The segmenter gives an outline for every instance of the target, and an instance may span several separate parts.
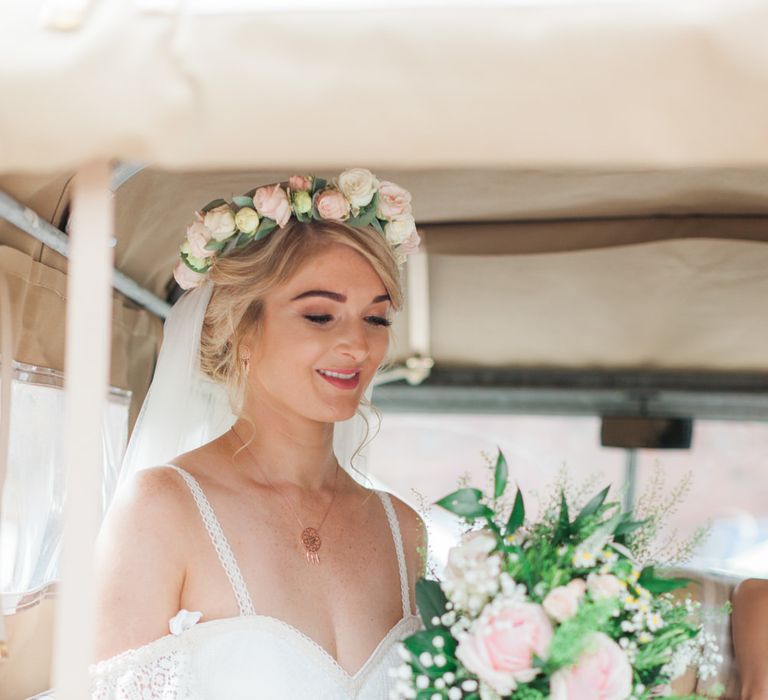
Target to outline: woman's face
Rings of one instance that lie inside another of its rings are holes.
[[[344,244],[332,244],[312,256],[287,282],[276,288],[265,298],[261,338],[250,344],[251,355],[248,391],[256,392],[280,412],[293,412],[321,422],[332,422],[347,419],[354,415],[363,394],[383,360],[388,348],[391,304],[383,283],[369,263],[359,254]]]

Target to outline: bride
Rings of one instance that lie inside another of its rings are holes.
[[[97,628],[92,680],[94,698],[192,698],[196,700],[252,698],[387,698],[395,682],[387,671],[398,663],[397,642],[418,629],[413,586],[422,573],[426,531],[417,513],[395,497],[360,485],[336,456],[333,437],[367,404],[365,393],[387,355],[391,317],[402,301],[398,267],[418,243],[408,193],[392,183],[378,181],[369,170],[346,170],[332,184],[303,175],[206,208],[188,230],[175,276],[187,291],[171,312],[157,371],[127,452],[142,452],[136,441],[165,440],[176,429],[173,415],[189,410],[186,388],[197,382],[226,388],[233,420],[229,430],[162,463],[129,467],[97,541]],[[165,373],[171,375],[185,359],[168,355],[174,323],[200,335],[190,345],[193,369],[160,416],[149,406]]]

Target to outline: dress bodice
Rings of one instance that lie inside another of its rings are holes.
[[[403,611],[403,617],[390,629],[358,671],[351,675],[320,645],[296,628],[277,618],[256,613],[239,567],[219,522],[201,487],[191,474],[174,465],[165,465],[176,470],[188,485],[222,566],[232,586],[241,613],[236,617],[200,621],[200,613],[182,610],[169,621],[170,634],[135,649],[131,649],[90,667],[93,700],[225,700],[307,698],[322,700],[386,700],[396,683],[388,671],[398,665],[397,642],[420,628],[420,618],[411,612],[405,556],[397,516],[388,493],[376,491],[386,512],[397,553]]]

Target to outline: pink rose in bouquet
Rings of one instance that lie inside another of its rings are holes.
[[[603,633],[594,633],[586,650],[574,665],[560,670],[553,674],[551,681],[551,700],[628,700],[632,691],[632,670],[626,655],[616,643]]]
[[[553,634],[551,623],[540,605],[516,600],[499,598],[488,606],[469,631],[460,640],[456,655],[465,667],[502,695],[509,695],[517,686],[518,682],[530,682],[540,671],[533,666],[534,656],[546,657]]]

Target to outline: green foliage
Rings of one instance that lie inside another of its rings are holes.
[[[430,580],[422,578],[416,582],[416,603],[425,626],[429,629],[442,626],[441,624],[435,625],[432,621],[434,617],[440,617],[445,613],[446,609],[447,599],[438,581]]]
[[[499,449],[494,472],[494,498],[498,499],[503,495],[507,485],[508,477],[508,468],[506,460],[501,449]]]
[[[228,204],[224,199],[219,198],[212,201],[205,205],[201,210],[202,213],[206,213],[220,206]]]
[[[606,599],[582,604],[575,615],[563,623],[557,628],[552,640],[548,660],[542,665],[547,674],[554,672],[560,668],[574,664],[590,642],[590,635],[599,631],[604,631],[608,622],[618,606],[616,599]]]
[[[254,236],[255,240],[260,240],[264,238],[277,228],[277,225],[276,221],[268,217],[262,217],[257,230]]]
[[[233,203],[239,208],[247,207],[251,208],[255,208],[254,202],[252,196],[245,195],[241,196],[234,196],[232,199]]]
[[[376,218],[376,212],[379,196],[378,192],[376,192],[371,201],[366,207],[360,209],[357,215],[349,218],[345,223],[348,225],[356,227],[364,227],[372,224],[372,223]]]
[[[651,566],[646,566],[641,573],[638,583],[652,594],[657,594],[664,593],[686,587],[692,583],[691,579],[679,578],[662,578],[656,575],[655,567]]]
[[[523,525],[525,518],[525,509],[523,497],[521,490],[518,488],[512,510],[504,532],[505,536],[509,536],[513,534]]]
[[[479,489],[473,488],[464,488],[458,490],[438,501],[436,504],[466,520],[472,522],[479,518],[491,519],[493,515],[493,511],[486,505],[482,503],[483,494]]]

